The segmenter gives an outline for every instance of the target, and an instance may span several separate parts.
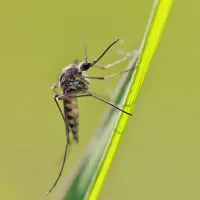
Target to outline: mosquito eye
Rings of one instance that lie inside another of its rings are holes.
[[[83,63],[81,69],[82,67],[83,72],[84,71],[88,70],[91,66],[91,63]]]

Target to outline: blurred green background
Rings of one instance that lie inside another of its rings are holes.
[[[0,130],[0,199],[13,200],[33,200],[54,199],[55,191],[49,197],[44,197],[44,193],[49,189],[56,177],[60,168],[65,142],[65,131],[62,119],[52,99],[51,84],[57,81],[57,77],[62,69],[76,58],[84,59],[82,37],[84,33],[90,61],[96,57],[114,40],[118,37],[124,39],[125,44],[117,44],[104,58],[100,64],[110,63],[122,57],[116,53],[119,48],[128,51],[136,50],[140,45],[153,1],[108,1],[104,0],[98,1],[87,0],[83,1],[20,1],[2,1],[0,9],[0,67],[1,106],[0,119],[1,123]],[[180,1],[175,3],[162,39],[152,63],[134,110],[134,115],[130,118],[128,126],[100,195],[100,200],[114,199],[161,200],[180,200],[200,199],[200,163],[199,159],[200,151],[200,124],[200,99],[199,90],[200,82],[199,51],[200,41],[198,40],[200,29],[197,21],[200,17],[199,6],[199,1]],[[95,132],[104,111],[108,105],[89,98],[79,99],[80,115],[80,145],[72,145],[64,174],[65,176],[73,167]],[[117,77],[103,82],[93,80],[90,89],[103,97],[109,99],[120,77]],[[126,67],[127,62],[115,68],[104,71],[97,69],[91,69],[88,75],[108,75],[122,70]],[[63,176],[57,187],[57,192],[64,179]]]

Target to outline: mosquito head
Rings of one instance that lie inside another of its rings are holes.
[[[78,67],[80,70],[81,71],[86,71],[92,66],[90,62],[85,61],[81,62],[78,66]]]

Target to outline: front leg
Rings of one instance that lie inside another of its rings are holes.
[[[54,83],[53,85],[52,83],[51,89],[52,89],[54,93],[58,94],[60,93],[55,90],[60,89],[60,87],[59,83]]]
[[[98,77],[86,76],[82,76],[82,78],[93,79],[99,80],[103,80],[111,78],[116,76],[121,75],[128,72],[136,69],[136,67],[131,67],[133,68],[130,68],[122,72],[116,73],[108,76],[102,77]]]
[[[103,66],[96,64],[94,66],[101,69],[107,69],[117,65],[125,61],[130,57],[131,57],[135,56],[136,52],[136,51],[131,52],[133,53],[127,53],[127,55],[121,59],[114,62],[110,64]]]

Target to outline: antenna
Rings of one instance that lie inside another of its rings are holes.
[[[82,34],[82,40],[84,48],[84,49],[85,62],[87,63],[88,58],[86,45],[84,37],[84,34]]]
[[[95,59],[94,60],[94,61],[88,63],[87,61],[87,57],[86,46],[84,46],[85,48],[84,47],[85,51],[86,63],[83,63],[82,67],[81,65],[81,70],[84,71],[88,70],[88,69],[97,63],[105,54],[115,43],[119,41],[119,39],[116,40],[106,48],[106,50],[101,54],[99,58]]]
[[[99,58],[93,60],[95,61],[91,62],[91,66],[92,66],[100,60],[105,54],[115,43],[119,41],[119,39],[116,40],[106,48],[106,49],[101,55]]]

